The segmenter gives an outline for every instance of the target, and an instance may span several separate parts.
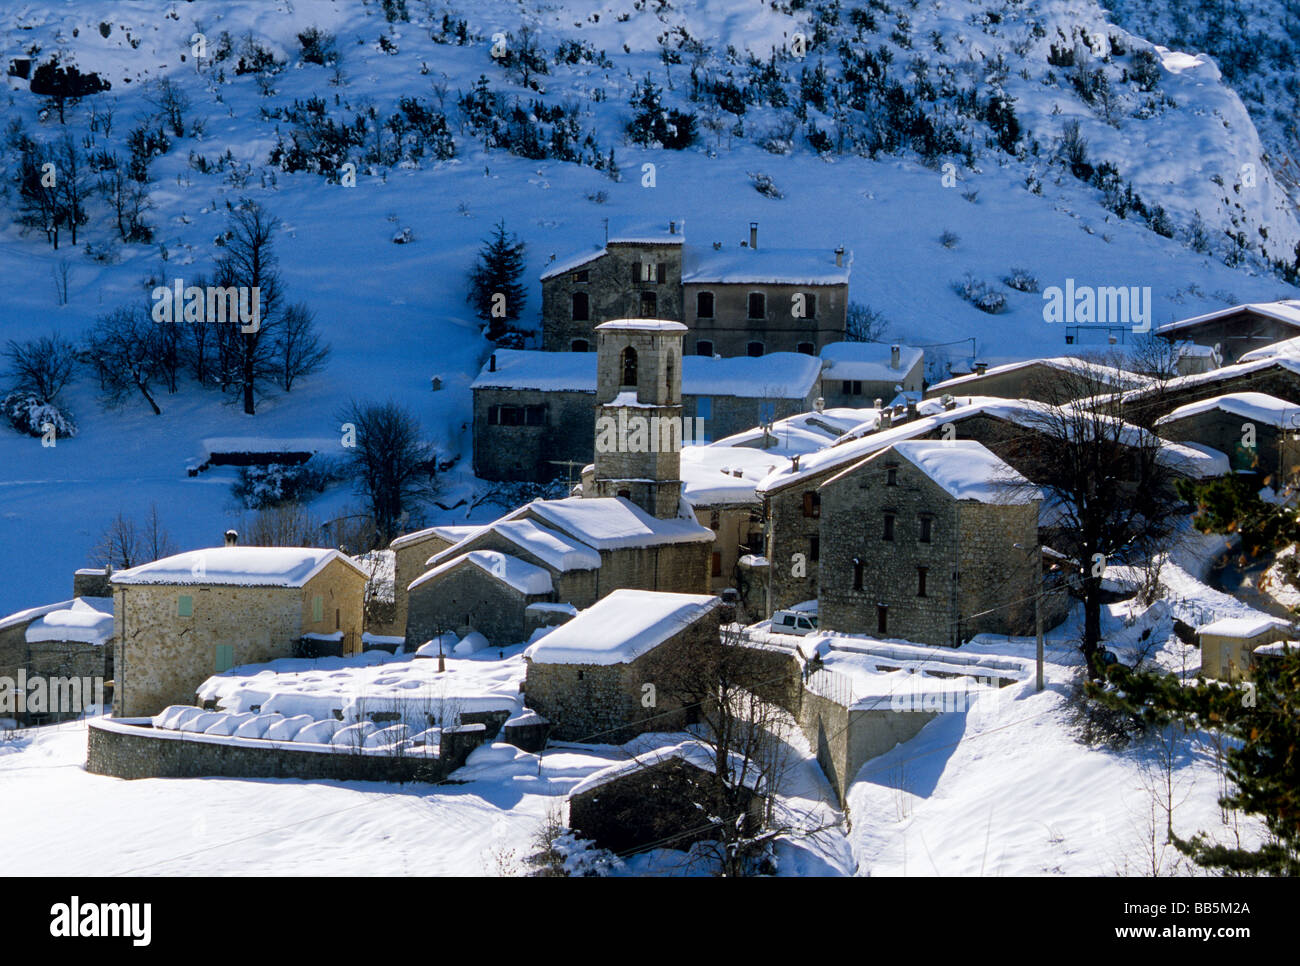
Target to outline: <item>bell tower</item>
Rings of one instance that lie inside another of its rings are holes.
[[[687,327],[677,322],[647,319],[629,319],[606,322],[596,327],[597,352],[596,427],[595,461],[589,475],[584,472],[583,495],[594,497],[623,496],[657,518],[668,519],[678,516],[681,495],[680,454],[683,427],[681,397],[682,340]]]

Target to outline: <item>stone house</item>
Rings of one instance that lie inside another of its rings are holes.
[[[919,396],[923,388],[924,366],[924,353],[922,349],[896,344],[864,342],[836,342],[824,347],[821,353],[823,365],[820,381],[820,394],[825,408],[863,407],[872,405],[878,399],[888,405],[900,394]]]
[[[549,352],[594,352],[596,326],[608,320],[624,318],[656,318],[682,321],[681,287],[684,222],[671,220],[666,226],[629,223],[614,228],[603,246],[595,246],[560,261],[553,261],[541,275],[542,295],[543,349]]]
[[[473,454],[475,475],[483,479],[543,482],[568,476],[594,459],[597,394],[597,353],[543,352],[526,350],[496,350],[473,383]],[[688,356],[680,360],[682,442],[707,442],[812,409],[818,393],[819,359],[792,353],[778,353],[759,358],[720,358]]]
[[[1133,422],[1149,425],[1181,406],[1220,396],[1243,393],[1262,393],[1293,404],[1300,404],[1300,358],[1278,355],[1227,365],[1205,372],[1171,379],[1161,385],[1126,391],[1120,400],[1124,417]]]
[[[1093,390],[1123,391],[1147,386],[1152,380],[1136,373],[1083,358],[1067,356],[1029,360],[991,367],[977,362],[975,372],[945,380],[931,385],[925,391],[925,398],[936,398],[944,396],[984,396],[1033,400],[1050,403],[1061,403],[1068,394],[1071,379]]]
[[[757,223],[750,223],[749,239],[736,247],[686,245],[683,222],[672,221],[666,226],[626,225],[610,230],[607,242],[551,263],[541,276],[542,292],[543,349],[552,352],[585,352],[593,350],[595,326],[617,318],[655,318],[685,323],[691,331],[687,352],[702,356],[756,356],[774,352],[801,352],[815,356],[825,345],[844,339],[851,257],[842,250],[759,249]]]
[[[101,701],[111,700],[116,636],[111,598],[77,596],[72,600],[30,609],[0,619],[0,717],[12,717],[21,724],[40,724],[79,716]]]
[[[1300,406],[1262,393],[1248,392],[1223,395],[1180,406],[1156,422],[1155,429],[1163,438],[1206,445],[1228,455],[1234,472],[1256,474],[1260,481],[1271,479],[1275,487],[1293,479],[1300,468],[1300,444],[1296,438],[1296,430],[1300,428]]]
[[[1031,634],[1034,624],[1033,596],[1040,591],[1038,523],[1042,494],[1027,480],[977,441],[904,440],[868,457],[833,476],[818,488],[824,521],[819,586],[819,610],[821,629],[899,638],[936,645],[957,646],[979,633]]]
[[[701,829],[701,808],[718,801],[725,790],[717,778],[712,750],[694,740],[644,753],[596,772],[573,788],[568,798],[568,825],[580,837],[594,841],[598,847],[620,854],[653,844],[669,842],[669,847],[684,851],[716,834],[706,825]],[[735,790],[743,802],[745,829],[751,833],[761,828],[766,804],[761,781],[751,767],[746,775],[736,755],[736,772],[745,776]]]
[[[1260,615],[1256,617],[1220,619],[1197,629],[1197,638],[1201,651],[1201,671],[1208,678],[1229,681],[1237,681],[1251,676],[1254,666],[1254,652],[1257,647],[1287,640],[1295,636],[1294,625],[1284,620]]]
[[[645,731],[677,731],[693,720],[692,714],[666,694],[659,694],[648,704],[644,698],[653,691],[655,662],[672,660],[674,654],[718,639],[721,601],[714,596],[619,589],[535,642],[525,651],[526,679],[524,687],[527,705],[551,721],[553,737],[562,740],[620,744]]]
[[[186,552],[113,574],[114,611],[119,642],[113,712],[118,717],[150,716],[168,705],[193,703],[196,688],[207,678],[235,666],[293,656],[305,638],[320,643],[332,642],[339,653],[359,653],[364,617],[365,571],[341,551],[309,548],[237,547],[231,532],[226,546]]]
[[[1171,342],[1187,341],[1197,345],[1217,349],[1221,366],[1235,364],[1245,354],[1269,344],[1300,336],[1300,300],[1282,300],[1277,302],[1242,304],[1159,326],[1154,334]]]
[[[427,570],[427,561],[471,534],[478,531],[481,527],[469,525],[448,525],[431,527],[401,535],[390,542],[389,549],[394,553],[394,615],[391,623],[383,626],[367,627],[372,633],[401,637],[405,634],[408,604],[407,589],[413,581]]]

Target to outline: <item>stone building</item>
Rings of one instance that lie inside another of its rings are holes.
[[[1209,446],[1230,456],[1233,472],[1255,474],[1260,481],[1271,480],[1275,488],[1293,479],[1300,468],[1300,443],[1294,438],[1300,426],[1300,406],[1262,393],[1247,392],[1222,395],[1181,406],[1156,422],[1155,430],[1164,438]]]
[[[897,443],[841,471],[819,487],[823,528],[819,584],[819,609],[821,629],[904,639],[936,645],[957,646],[979,633],[1022,634],[1034,631],[1034,595],[1040,590],[1038,522],[1042,493],[980,443],[967,440],[914,440]]]
[[[320,643],[332,642],[345,655],[361,651],[366,572],[342,552],[326,549],[234,546],[231,532],[226,546],[182,553],[113,574],[114,610],[118,639],[114,714],[120,718],[153,715],[168,705],[193,703],[196,688],[207,678],[235,666],[293,656],[305,638]]]
[[[71,600],[30,609],[0,619],[0,717],[14,718],[21,725],[49,723],[91,712],[97,704],[111,700],[114,669],[115,630],[111,598],[77,596]]]
[[[366,628],[374,633],[400,637],[404,637],[407,620],[408,598],[407,590],[412,582],[427,570],[427,561],[481,528],[477,526],[450,525],[432,527],[399,536],[390,542],[389,549],[394,553],[394,614],[391,624]]]
[[[1056,403],[1065,402],[1072,385],[1085,389],[1085,395],[1105,390],[1120,391],[1143,387],[1151,383],[1149,378],[1117,367],[1081,358],[1068,356],[1029,360],[991,367],[977,363],[975,372],[933,384],[926,389],[925,398],[936,398],[944,396],[988,396]]]
[[[567,477],[594,459],[597,388],[597,353],[496,350],[472,384],[474,473],[482,479],[542,482]],[[793,353],[777,353],[760,358],[707,358],[688,355],[680,360],[683,443],[708,442],[811,409],[817,396],[820,359]]]
[[[1159,326],[1155,331],[1156,335],[1171,342],[1185,341],[1217,350],[1220,364],[1230,365],[1239,361],[1246,353],[1272,343],[1300,336],[1300,300],[1283,300],[1269,303],[1247,303]]]
[[[1238,681],[1251,676],[1255,666],[1255,649],[1272,643],[1285,641],[1295,637],[1295,626],[1289,622],[1262,614],[1255,617],[1224,618],[1197,628],[1197,640],[1201,650],[1201,672],[1208,678],[1227,681]]]
[[[671,221],[665,226],[626,224],[612,232],[603,246],[596,246],[560,261],[552,262],[541,276],[542,294],[543,348],[550,352],[587,352],[595,350],[595,327],[607,320],[625,318],[660,318],[680,321],[682,314],[681,292],[684,222]]]
[[[836,342],[824,347],[821,353],[823,364],[820,382],[820,395],[826,408],[869,407],[878,399],[889,405],[900,393],[918,399],[923,388],[924,366],[924,353],[922,349],[896,344],[864,342]]]
[[[1242,393],[1263,393],[1294,404],[1300,404],[1300,357],[1277,355],[1223,366],[1206,372],[1174,378],[1153,387],[1129,390],[1119,398],[1125,419],[1146,425],[1182,406],[1220,396]]]
[[[645,684],[654,685],[653,668],[658,661],[672,661],[674,653],[718,640],[720,600],[714,596],[619,589],[537,641],[525,651],[527,705],[551,721],[553,737],[563,740],[620,744],[645,731],[677,731],[694,720],[690,709],[683,709],[670,695],[660,693],[647,705]]]
[[[738,246],[692,246],[685,243],[684,222],[670,221],[667,226],[625,225],[610,231],[606,242],[551,264],[542,274],[543,348],[547,351],[592,351],[596,326],[611,319],[637,317],[683,322],[690,328],[687,353],[704,356],[763,355],[772,352],[800,352],[813,355],[844,336],[852,255],[842,250],[758,249],[758,223],[750,223],[749,238]]]

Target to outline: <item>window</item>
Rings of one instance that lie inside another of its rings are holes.
[[[312,597],[312,621],[319,624],[323,619],[323,598],[320,594]]]
[[[766,320],[766,298],[764,293],[750,293],[748,297],[748,318],[751,320]]]
[[[590,351],[588,339],[574,339],[571,343],[571,351],[584,353]]]
[[[886,485],[891,486],[897,486],[897,475],[898,469],[897,465],[887,465],[886,470]]]
[[[336,608],[335,615],[335,630],[339,630],[341,626],[341,616],[340,609]]]
[[[813,561],[819,561],[820,557],[820,540],[819,536],[810,536],[809,553],[809,559]]]
[[[894,541],[895,521],[895,514],[887,512],[884,516],[883,534],[882,537],[884,541]]]
[[[815,355],[815,347],[813,343],[807,342],[799,342],[796,348],[797,352],[808,355]]]
[[[806,292],[802,293],[804,297],[804,318],[815,319],[817,314],[816,308],[817,306],[817,297],[816,293]]]
[[[927,585],[928,567],[917,567],[917,597],[927,597]]]
[[[722,572],[722,557],[720,551],[714,551],[711,555],[711,576],[716,577],[721,576]]]
[[[489,407],[488,416],[488,425],[515,426],[546,426],[546,407],[544,403],[535,405],[521,406],[502,405]]]
[[[806,518],[820,518],[820,495],[814,491],[806,491],[803,496],[803,516]]]
[[[584,284],[589,282],[589,270],[582,270],[572,274],[571,281],[574,284]]]
[[[761,342],[749,342],[747,346],[747,353],[749,357],[761,357],[764,353],[764,344]]]
[[[932,535],[932,517],[928,516],[920,516],[919,521],[920,528],[919,541],[922,543],[930,543]]]
[[[706,340],[699,340],[696,344],[696,355],[704,357],[712,357],[714,353],[714,345],[712,341]]]
[[[862,395],[863,392],[861,380],[842,380],[842,393],[845,395]]]
[[[853,563],[853,590],[860,591],[863,589],[864,566],[862,562],[859,558],[854,558]]]
[[[702,396],[696,398],[696,406],[695,413],[696,417],[707,420],[712,418],[712,397]]]
[[[577,321],[588,321],[590,317],[589,314],[589,297],[587,292],[577,292],[572,294],[572,320]]]
[[[630,489],[621,489],[616,492],[618,497],[630,500],[631,498],[631,493]]]
[[[584,680],[584,671],[580,670],[577,673],[577,680]]]
[[[710,512],[710,521],[709,528],[717,532],[720,528],[720,514],[718,510],[715,509]]]
[[[234,654],[234,646],[229,644],[217,644],[214,649],[214,670],[217,674],[228,670],[235,665]]]
[[[884,635],[888,633],[888,624],[887,617],[888,607],[885,605],[877,605],[876,609],[877,617],[877,634]]]
[[[660,284],[666,283],[667,279],[667,263],[663,262],[656,263],[656,270],[655,281]]]
[[[657,295],[653,292],[642,292],[640,295],[640,315],[644,318],[654,318],[657,314]]]
[[[182,595],[178,597],[177,612],[177,617],[193,617],[193,597],[190,595]]]
[[[636,387],[638,378],[637,367],[637,354],[635,349],[629,346],[623,349],[621,355],[621,387]]]
[[[714,294],[711,292],[698,292],[696,298],[696,314],[698,318],[705,318],[712,319],[714,316]]]

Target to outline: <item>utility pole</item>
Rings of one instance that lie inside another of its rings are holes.
[[[1042,552],[1041,547],[1036,547],[1037,555],[1037,583],[1035,591],[1036,655],[1036,691],[1041,692],[1044,688],[1044,644],[1042,610],[1043,577],[1042,568]]]

